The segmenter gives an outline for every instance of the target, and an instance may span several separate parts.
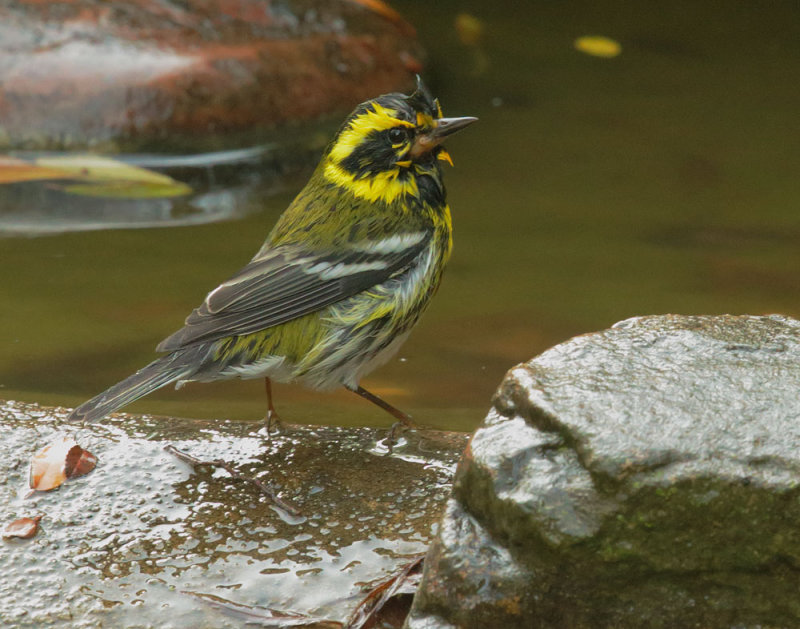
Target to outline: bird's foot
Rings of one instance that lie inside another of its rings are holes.
[[[394,446],[398,444],[403,433],[409,429],[416,429],[416,425],[408,419],[405,421],[398,421],[393,424],[387,433],[386,442],[387,449],[389,454],[393,453]]]
[[[282,421],[277,412],[273,409],[269,409],[264,418],[264,428],[268,439],[274,433],[276,434],[280,432],[282,428]]]

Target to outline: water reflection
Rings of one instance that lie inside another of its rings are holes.
[[[796,270],[800,264],[797,173],[800,168],[800,145],[791,138],[800,104],[797,3],[731,4],[722,14],[708,3],[633,4],[622,11],[612,2],[459,4],[410,1],[402,6],[430,53],[426,76],[448,115],[472,114],[482,122],[448,147],[456,166],[444,173],[454,217],[455,249],[438,296],[396,358],[363,383],[429,425],[468,429],[480,422],[498,382],[509,367],[572,335],[600,329],[631,316],[660,313],[800,313]],[[227,202],[226,212],[244,212],[237,220],[182,228],[72,233],[48,239],[0,239],[0,286],[6,307],[0,310],[0,396],[58,404],[77,404],[152,360],[155,343],[176,329],[208,290],[246,263],[304,181],[300,175],[269,196],[268,187],[240,194],[210,186],[194,214],[202,218]],[[178,393],[162,390],[129,409],[201,417],[260,418],[264,413],[263,386],[254,382],[188,386]],[[346,393],[326,395],[284,386],[275,391],[280,412],[294,422],[380,425],[386,419]],[[481,20],[480,68],[456,33],[454,22],[460,10]],[[608,60],[575,51],[573,41],[588,34],[602,34],[620,43],[622,53]],[[241,176],[235,166],[225,177]]]
[[[295,147],[270,144],[241,149],[184,155],[137,154],[115,156],[114,159],[63,153],[15,152],[10,157],[23,163],[49,165],[70,162],[90,166],[101,159],[112,166],[132,166],[153,177],[161,176],[181,188],[176,192],[164,186],[155,187],[146,181],[131,181],[115,177],[113,172],[83,186],[69,185],[57,178],[0,185],[0,235],[10,236],[55,234],[65,232],[109,229],[186,226],[239,218],[260,208],[258,200],[273,192],[282,184],[286,171],[310,160],[313,146],[305,146],[305,155]]]

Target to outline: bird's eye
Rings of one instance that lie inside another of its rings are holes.
[[[398,144],[403,142],[407,139],[407,134],[406,130],[401,128],[396,127],[389,130],[388,136],[390,141],[394,144]]]

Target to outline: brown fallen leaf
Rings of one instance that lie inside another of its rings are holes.
[[[345,625],[345,629],[368,629],[379,626],[384,626],[383,620],[388,620],[381,617],[383,611],[389,611],[391,616],[397,617],[391,621],[390,626],[401,627],[410,609],[410,596],[407,609],[388,606],[396,595],[404,593],[414,593],[418,584],[415,580],[412,587],[406,589],[406,584],[420,571],[425,553],[415,557],[401,570],[380,583],[368,593],[355,610]]]
[[[29,478],[29,486],[33,489],[41,491],[47,491],[57,488],[67,479],[84,475],[93,470],[96,465],[96,457],[78,445],[73,438],[65,436],[39,450],[31,459]]]
[[[39,515],[32,518],[25,517],[18,519],[8,524],[3,531],[2,537],[6,539],[11,538],[20,538],[27,539],[32,537],[37,533],[39,523],[43,516]]]
[[[67,479],[79,477],[87,474],[93,470],[96,466],[97,461],[96,456],[84,449],[76,443],[68,452],[65,462],[65,474]]]

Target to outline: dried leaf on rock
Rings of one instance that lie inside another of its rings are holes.
[[[93,470],[96,466],[97,460],[95,455],[84,449],[76,443],[68,452],[65,462],[65,474],[67,479],[79,477],[87,474]]]
[[[46,491],[57,488],[67,479],[84,475],[93,470],[96,465],[96,457],[78,445],[73,438],[65,436],[42,448],[31,458],[29,478],[29,485],[33,490]]]
[[[389,622],[389,626],[401,627],[410,608],[410,596],[408,603],[408,609],[398,610],[396,606],[389,605],[392,598],[399,594],[412,593],[416,590],[418,574],[421,568],[425,554],[419,554],[400,571],[391,576],[370,591],[354,611],[344,629],[368,629],[378,626],[383,626],[385,620]],[[390,610],[395,619],[383,618],[381,613]]]
[[[3,538],[20,538],[27,539],[32,537],[37,533],[39,523],[43,516],[39,515],[32,518],[25,517],[17,519],[6,526],[2,534]]]

